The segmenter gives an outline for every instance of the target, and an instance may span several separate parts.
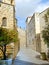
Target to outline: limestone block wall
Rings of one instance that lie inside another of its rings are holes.
[[[6,26],[2,26],[9,29],[13,29],[14,27],[14,10],[13,6],[5,4],[0,2],[0,27],[2,25],[2,21],[3,17],[6,17],[7,19],[7,25]]]
[[[18,27],[17,29],[18,31],[18,36],[20,40],[20,49],[27,47],[26,46],[26,31],[21,28]]]
[[[1,26],[10,30],[14,29],[14,25],[15,25],[15,10],[14,10],[14,6],[8,3],[8,0],[3,0],[3,2],[0,2],[0,28]],[[16,44],[14,44],[13,58],[16,58],[16,55],[17,55],[19,49],[19,45],[16,43]],[[7,23],[6,26],[2,26],[2,19],[5,17],[7,20],[6,20],[6,23]],[[9,50],[9,48],[8,49],[7,51]],[[6,1],[6,2],[5,2]],[[8,46],[9,47],[9,46]]]
[[[18,42],[16,43],[14,43],[14,48],[13,55],[13,59],[15,59],[17,55],[20,48],[20,43]]]
[[[27,18],[26,23],[26,43],[27,47],[32,48],[30,49],[36,50],[36,46],[35,37],[35,16],[34,15],[32,16]]]
[[[41,41],[41,51],[43,52],[47,52],[47,45],[45,43],[43,38],[42,37],[42,31],[45,27],[47,23],[45,21],[44,17],[48,10],[47,8],[46,10],[42,11],[44,12],[41,12],[39,16],[40,20],[40,27],[41,35],[40,33]]]
[[[49,24],[49,22],[47,23],[45,21],[44,16],[48,10],[49,8],[45,10],[40,13],[36,13],[31,17],[32,18],[28,20],[30,21],[26,20],[27,21],[26,24],[26,36],[27,42],[26,42],[28,47],[32,48],[32,49],[37,51],[40,52],[47,52],[47,46],[44,41],[42,37],[42,31],[46,25],[46,24]],[[27,19],[28,19],[28,18],[27,17]]]
[[[2,2],[10,4],[15,5],[15,0],[6,0],[2,0]],[[10,2],[12,1],[12,3]]]

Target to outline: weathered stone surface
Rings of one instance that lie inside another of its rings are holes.
[[[2,21],[3,17],[6,17],[7,19],[7,25],[2,27],[5,27],[9,29],[13,29],[14,27],[14,9],[12,5],[10,5],[0,2],[1,6],[0,7],[0,27],[2,25]]]

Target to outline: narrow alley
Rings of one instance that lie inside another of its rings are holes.
[[[13,64],[14,65],[49,65],[49,62],[47,61],[42,60],[36,56],[39,56],[41,54],[33,50],[28,48],[23,48],[25,49],[21,49],[18,54]]]

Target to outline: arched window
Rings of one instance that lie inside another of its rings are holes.
[[[2,19],[2,26],[6,26],[7,24],[7,19],[8,18],[4,17]]]

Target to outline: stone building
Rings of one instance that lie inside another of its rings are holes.
[[[0,27],[3,27],[9,29],[9,30],[16,29],[16,25],[15,12],[15,0],[0,0]],[[11,46],[14,48],[14,51],[11,51],[15,54],[13,55],[14,57],[12,58],[15,58],[18,51],[18,44],[15,43],[14,45],[13,42]],[[9,47],[11,45],[6,46]]]
[[[39,42],[40,42],[39,40],[37,44],[37,37],[40,37],[39,36],[40,31],[39,20],[39,13],[34,13],[33,16],[29,17],[27,18],[26,23],[27,26],[26,27],[27,30],[26,31],[27,41],[26,39],[27,43],[27,47],[32,48],[32,49],[37,51],[40,52],[40,46]],[[30,19],[28,23],[28,18]],[[38,39],[39,39],[40,38],[38,38]],[[39,46],[39,47],[38,48],[38,46]]]
[[[26,46],[30,46],[29,43],[29,25],[28,25],[31,19],[31,15],[30,17],[27,17],[26,22]]]
[[[20,49],[27,47],[26,46],[26,31],[20,27],[17,28],[18,32],[18,36],[20,41],[20,47],[19,45]]]
[[[42,31],[46,25],[48,23],[45,23],[45,21],[44,16],[49,8],[40,13],[34,13],[32,17],[31,18],[27,17],[26,22],[26,38],[27,40],[26,41],[27,47],[32,48],[32,49],[37,51],[40,52],[46,52],[47,50],[47,46],[44,42],[42,36]],[[30,19],[29,21],[27,20]]]
[[[13,29],[14,27],[15,14],[14,2],[13,0],[12,4],[10,0],[1,0],[0,3],[0,26],[10,29]]]
[[[47,8],[47,9],[41,12],[39,17],[40,19],[40,32],[41,44],[41,50],[42,52],[46,52],[47,54],[47,46],[44,42],[44,39],[42,37],[42,31],[45,27],[48,23],[49,25],[49,19],[48,22],[45,22],[45,18],[44,17],[47,12],[48,10],[49,12],[49,8]]]

